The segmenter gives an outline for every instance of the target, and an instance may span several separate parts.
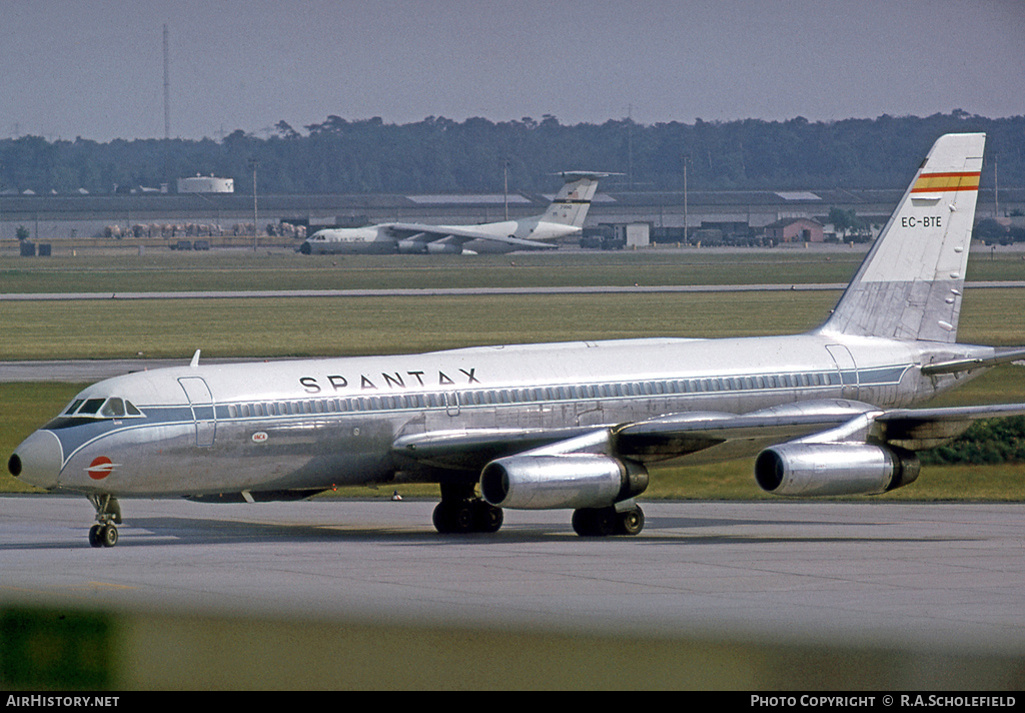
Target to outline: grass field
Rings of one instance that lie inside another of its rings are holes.
[[[135,357],[189,357],[197,347],[208,357],[260,357],[346,355],[425,351],[469,345],[658,336],[716,337],[792,333],[815,327],[825,319],[839,292],[786,292],[450,297],[327,298],[32,302],[0,302],[0,360]],[[355,287],[416,287],[501,285],[818,283],[846,281],[860,263],[861,252],[704,253],[697,251],[544,255],[480,256],[473,258],[360,257],[337,261],[293,255],[253,255],[230,251],[212,255],[139,256],[113,259],[75,258],[16,260],[0,269],[0,292],[65,292],[226,289],[339,289]],[[884,498],[1025,500],[1025,465],[976,467],[928,466],[917,483]],[[63,384],[0,384],[0,456],[4,461],[22,439],[62,408],[82,386]],[[960,340],[988,344],[1025,344],[1025,302],[1019,289],[979,289],[965,294]],[[647,497],[766,498],[753,482],[750,461],[709,466],[657,470]],[[943,403],[1025,402],[1025,372],[1019,367],[1002,367],[943,399]],[[974,260],[969,278],[979,280],[1025,279],[1025,263],[1016,257]],[[25,490],[3,470],[0,490]],[[409,495],[436,495],[436,486],[403,488]]]
[[[64,358],[188,357],[199,347],[207,357],[262,357],[352,355],[397,352],[411,353],[470,345],[660,336],[687,337],[719,337],[792,333],[814,328],[825,320],[839,292],[779,292],[630,294],[620,295],[539,295],[452,297],[327,298],[0,302],[0,323],[6,327],[0,345],[0,360]],[[966,293],[959,336],[964,341],[987,344],[1016,344],[1025,340],[1025,311],[1020,290],[986,289]]]
[[[0,263],[0,293],[93,292],[99,293],[198,290],[256,290],[339,289],[611,285],[774,284],[842,283],[849,280],[864,256],[864,246],[855,248],[763,250],[705,251],[690,249],[605,252],[567,252],[466,256],[305,256],[283,251],[267,252],[235,250],[194,253],[155,251],[142,255],[12,258]],[[1020,252],[1005,252],[992,255],[972,253],[968,271],[969,279],[983,281],[1025,280],[1025,263]]]

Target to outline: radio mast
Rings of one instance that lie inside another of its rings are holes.
[[[169,37],[167,24],[163,24],[163,88],[164,110],[164,119],[165,139],[170,139],[170,112],[169,108],[170,96],[169,63]]]

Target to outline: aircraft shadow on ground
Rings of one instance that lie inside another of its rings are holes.
[[[496,545],[506,544],[578,541],[582,544],[595,542],[656,545],[721,545],[827,543],[959,542],[974,538],[925,536],[894,538],[891,530],[875,535],[828,534],[818,535],[793,533],[793,527],[818,526],[828,528],[866,527],[848,522],[804,521],[781,521],[773,519],[749,519],[670,517],[649,517],[645,531],[634,537],[578,538],[569,524],[508,523],[496,534],[445,535],[437,533],[430,525],[396,525],[323,521],[314,523],[284,522],[275,523],[165,516],[131,518],[123,525],[117,548],[276,543],[281,544],[375,543],[402,546]],[[40,542],[11,542],[0,544],[0,551],[55,550],[89,546],[86,536],[88,528],[83,525],[80,537]],[[721,528],[755,526],[774,528],[764,534],[741,533],[730,534]]]
[[[275,523],[161,516],[133,518],[120,528],[121,536],[116,548],[156,546],[278,543],[317,543],[372,542],[396,545],[490,544],[496,542],[528,542],[575,536],[570,526],[539,527],[535,525],[510,526],[495,534],[445,535],[437,533],[429,523],[422,526],[365,524],[327,521],[312,523]],[[47,549],[67,547],[69,543],[0,544],[0,551],[12,549]],[[83,528],[81,544],[88,546]]]

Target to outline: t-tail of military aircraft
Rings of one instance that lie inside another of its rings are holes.
[[[917,453],[963,433],[974,419],[1025,414],[1025,404],[930,408],[917,406],[1001,364],[1025,359],[1025,349],[959,344],[956,337],[984,145],[982,133],[940,137],[835,309],[821,327],[799,335],[724,339],[661,338],[472,348],[413,355],[284,361],[227,366],[201,364],[136,373],[102,381],[80,392],[61,414],[28,437],[8,460],[11,474],[39,488],[84,494],[97,510],[89,541],[97,547],[116,544],[121,498],[177,495],[218,502],[296,499],[342,485],[426,481],[440,483],[441,500],[434,512],[434,526],[441,533],[496,532],[507,509],[569,509],[578,535],[639,534],[645,518],[636,498],[644,492],[656,466],[754,457],[755,480],[765,491],[790,496],[877,494],[908,485],[920,475]],[[593,195],[593,177],[584,176],[579,196],[565,193],[550,220],[569,212]]]
[[[351,229],[322,229],[310,236],[300,247],[300,252],[307,254],[373,253],[378,254],[452,254],[503,253],[520,250],[549,250],[557,247],[553,241],[580,233],[599,180],[612,174],[569,170],[560,174],[565,182],[544,214],[528,218],[473,225],[436,225],[417,223],[387,223]]]

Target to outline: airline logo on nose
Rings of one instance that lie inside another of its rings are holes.
[[[101,456],[94,459],[90,464],[86,471],[90,478],[94,480],[101,480],[113,473],[114,465],[110,459],[104,456]]]

